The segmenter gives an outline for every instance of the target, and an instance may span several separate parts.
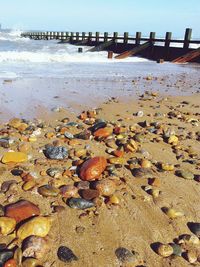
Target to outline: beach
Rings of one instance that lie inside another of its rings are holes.
[[[190,266],[194,262],[197,267],[200,259],[199,229],[196,233],[189,223],[199,223],[200,216],[199,203],[200,162],[199,125],[200,114],[199,103],[200,103],[198,66],[180,66],[151,63],[138,66],[127,65],[126,77],[119,67],[115,69],[109,66],[112,74],[105,77],[105,69],[99,66],[99,77],[95,70],[92,74],[89,66],[86,74],[81,76],[74,72],[74,77],[30,77],[1,79],[1,140],[0,155],[2,160],[0,164],[1,182],[1,216],[6,216],[6,207],[23,200],[29,209],[25,212],[22,207],[13,207],[13,213],[18,208],[23,215],[19,220],[13,233],[1,237],[1,243],[5,243],[8,249],[12,250],[17,261],[21,262],[21,255],[16,253],[16,249],[21,250],[26,259],[27,255],[36,258],[41,266],[65,266],[67,261],[70,266],[106,267],[127,266],[164,266],[183,267]],[[37,215],[43,218],[51,218],[51,225],[50,229],[43,225],[44,235],[41,234],[44,244],[40,245],[41,240],[35,240],[28,253],[22,245],[22,240],[35,233],[25,223],[30,216],[33,203],[39,208]],[[88,177],[81,177],[80,168],[87,160],[102,156],[106,161],[106,167],[100,171],[97,177],[87,181]],[[68,155],[61,159],[52,158],[44,152],[47,145],[55,147],[65,147]],[[28,156],[20,162],[6,161],[4,156],[10,150]],[[176,244],[178,249],[163,255],[156,249],[159,242],[163,244]],[[84,199],[89,208],[81,209],[83,204],[71,203],[69,199]],[[64,257],[57,250],[62,246],[69,248]],[[180,236],[187,235],[194,237],[191,242]],[[22,236],[20,229],[23,225],[28,234]],[[37,245],[41,254],[37,254]],[[128,250],[124,255],[124,249]],[[91,129],[95,126],[97,130]],[[27,217],[22,217],[27,213]]]

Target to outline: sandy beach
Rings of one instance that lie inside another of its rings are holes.
[[[98,76],[88,77],[89,69],[84,77],[48,78],[31,78],[1,79],[1,102],[0,153],[1,215],[13,219],[7,227],[0,220],[1,230],[6,233],[1,238],[1,242],[16,261],[18,266],[29,266],[60,267],[64,266],[111,267],[177,267],[200,266],[200,211],[199,207],[200,189],[200,108],[199,65],[186,65],[180,66],[169,64],[143,63],[134,67],[125,77],[122,73],[105,77]],[[31,235],[40,236],[35,240],[29,240]],[[38,259],[28,263],[28,257]],[[62,246],[69,248],[63,252]],[[41,221],[33,220],[39,217]],[[38,235],[37,229],[42,229]]]

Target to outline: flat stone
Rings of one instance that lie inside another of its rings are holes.
[[[60,160],[64,159],[68,156],[68,152],[66,148],[62,146],[47,146],[45,150],[44,151],[45,156],[50,159],[55,159]]]
[[[84,199],[89,200],[91,200],[99,196],[99,191],[94,189],[84,189],[86,190],[81,190],[81,195]]]
[[[14,218],[16,221],[18,223],[24,220],[33,216],[41,214],[40,213],[40,209],[34,204],[33,203],[26,200],[22,200],[12,204],[6,206],[5,211],[5,216],[12,218]]]
[[[119,260],[124,263],[135,263],[136,261],[136,257],[132,252],[127,249],[123,247],[118,247],[120,248],[116,249],[115,254],[117,256],[118,260]]]
[[[57,255],[60,261],[67,262],[77,261],[78,259],[78,257],[74,254],[72,250],[65,246],[60,246],[58,250]]]
[[[3,266],[6,262],[7,261],[13,257],[13,252],[9,250],[3,250],[5,251],[0,251],[0,266]]]
[[[2,163],[6,163],[4,164],[12,162],[15,163],[19,163],[24,162],[28,160],[28,156],[24,153],[20,152],[5,152],[2,158]]]

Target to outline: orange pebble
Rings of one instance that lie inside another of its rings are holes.
[[[15,259],[9,259],[4,265],[4,267],[17,267],[17,265]]]
[[[124,151],[120,150],[117,150],[113,151],[114,156],[119,157],[123,157],[124,155]]]

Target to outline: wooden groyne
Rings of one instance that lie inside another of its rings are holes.
[[[173,39],[171,31],[166,33],[164,38],[156,38],[156,32],[150,32],[149,37],[142,37],[141,32],[136,32],[135,36],[131,36],[127,31],[123,35],[119,35],[117,31],[112,34],[108,34],[106,31],[103,35],[98,32],[94,33],[90,32],[89,33],[83,32],[82,33],[76,32],[25,32],[20,35],[23,37],[28,38],[36,40],[59,40],[63,43],[68,43],[81,46],[87,45],[88,46],[92,46],[94,47],[88,51],[103,51],[101,50],[111,51],[120,55],[115,56],[118,60],[126,57],[135,55],[154,60],[158,62],[169,61],[180,63],[189,62],[196,62],[200,63],[200,49],[191,48],[191,45],[195,44],[200,46],[200,40],[192,40],[192,29],[187,28],[183,39]],[[175,47],[174,44],[179,44],[180,47]]]

